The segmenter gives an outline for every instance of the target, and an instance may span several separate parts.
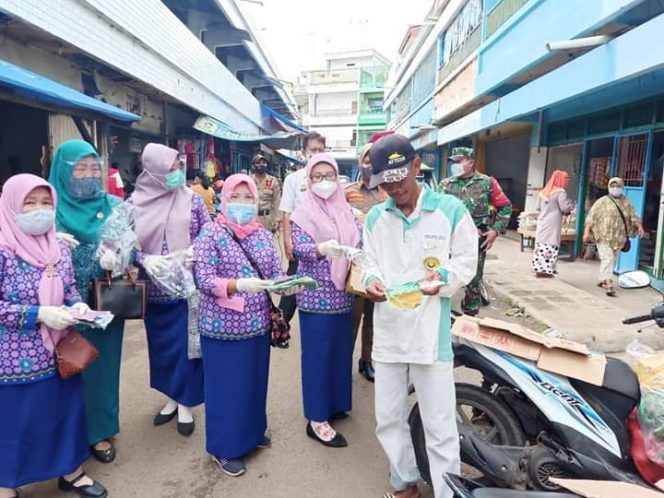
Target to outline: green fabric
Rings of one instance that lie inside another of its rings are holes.
[[[103,440],[109,439],[119,433],[119,391],[121,358],[124,328],[124,320],[115,319],[105,330],[93,329],[82,330],[83,336],[94,345],[99,352],[98,358],[87,368],[82,373],[84,388],[84,400],[89,444],[93,445]]]
[[[451,298],[440,298],[440,315],[439,326],[438,349],[438,361],[448,361],[452,360],[454,356],[451,341]]]
[[[473,148],[465,147],[456,147],[452,149],[450,156],[451,157],[473,158],[474,156],[474,150]]]
[[[386,200],[385,202],[374,206],[370,209],[365,218],[365,227],[370,231],[372,230],[375,224],[383,213],[385,212],[386,208]]]
[[[69,140],[58,147],[52,161],[48,180],[55,188],[58,197],[57,201],[56,222],[69,233],[73,235],[81,242],[96,242],[99,228],[111,212],[111,207],[108,193],[102,193],[97,197],[89,199],[80,199],[73,197],[70,193],[70,182],[72,175],[73,164],[88,156],[100,157],[93,146],[82,140]]]

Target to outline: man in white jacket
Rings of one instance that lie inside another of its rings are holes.
[[[390,196],[385,202],[372,208],[365,219],[363,240],[367,263],[363,273],[368,295],[377,302],[374,312],[374,344],[372,358],[375,365],[375,410],[377,422],[376,434],[390,462],[390,481],[396,492],[385,496],[412,498],[420,496],[416,484],[419,477],[408,425],[408,380],[414,384],[424,428],[432,482],[436,498],[451,497],[452,493],[443,480],[443,474],[449,472],[459,473],[459,445],[455,413],[456,405],[453,372],[453,356],[450,333],[451,317],[451,296],[474,277],[477,265],[477,230],[465,206],[455,197],[435,192],[417,182],[421,162],[406,136],[390,135],[379,140],[372,146],[370,157],[374,172],[371,178],[370,189],[378,185]],[[396,306],[386,300],[386,290],[408,282],[417,282],[423,296],[420,304],[413,307]]]

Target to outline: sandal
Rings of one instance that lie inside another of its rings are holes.
[[[76,484],[86,477],[86,472],[81,472],[78,476],[71,481],[67,481],[62,477],[59,478],[58,483],[58,487],[61,491],[74,492],[81,496],[91,498],[105,498],[109,495],[107,491],[98,481],[92,480],[92,485],[84,485],[76,486]]]
[[[606,291],[606,295],[610,297],[616,297],[616,292],[614,288],[611,286],[609,285],[605,287]]]

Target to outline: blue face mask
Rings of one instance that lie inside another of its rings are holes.
[[[166,175],[165,184],[166,188],[170,190],[174,190],[181,187],[185,185],[186,181],[185,175],[183,170],[178,170],[172,171]]]
[[[101,177],[89,177],[79,178],[71,177],[70,182],[70,194],[74,197],[80,199],[88,199],[98,197],[102,190]]]
[[[235,203],[227,203],[226,210],[228,218],[239,225],[244,225],[251,221],[257,215],[257,207],[255,204]]]

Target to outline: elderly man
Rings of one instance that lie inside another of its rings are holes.
[[[367,215],[364,227],[363,240],[366,257],[364,280],[369,296],[375,301],[373,358],[375,370],[375,409],[377,424],[376,434],[390,462],[390,481],[396,492],[385,495],[401,498],[416,498],[420,495],[416,485],[419,476],[408,425],[408,381],[414,383],[426,436],[426,443],[433,485],[436,498],[451,497],[452,493],[442,479],[446,472],[459,473],[459,446],[455,415],[456,405],[453,372],[453,356],[450,331],[451,317],[451,295],[473,278],[477,262],[477,230],[465,206],[457,198],[432,191],[416,181],[422,162],[405,136],[391,135],[378,140],[370,149],[370,159],[373,169],[369,187],[380,186],[390,196],[385,202],[372,208]],[[399,307],[385,300],[399,285],[415,283],[416,302],[405,307],[402,300]]]
[[[465,205],[472,217],[481,240],[480,244],[477,270],[474,279],[465,287],[465,295],[462,302],[462,309],[464,313],[473,316],[478,314],[481,303],[481,295],[480,286],[483,275],[486,253],[492,246],[499,233],[505,233],[508,224],[512,213],[512,205],[495,178],[477,172],[475,168],[474,153],[473,148],[461,147],[453,148],[450,158],[452,162],[452,176],[442,180],[440,187],[441,191],[459,198]],[[491,207],[495,210],[495,220],[492,221]]]

